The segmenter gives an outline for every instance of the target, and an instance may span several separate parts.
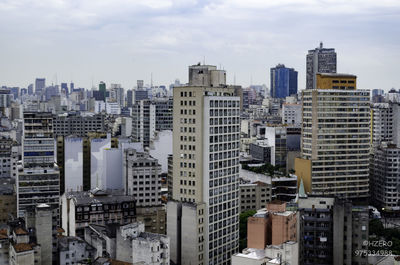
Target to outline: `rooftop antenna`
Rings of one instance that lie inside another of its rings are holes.
[[[151,88],[153,88],[153,73],[151,71]]]
[[[323,43],[324,42],[320,41],[320,49],[324,48],[323,47]]]
[[[205,56],[203,56],[203,65],[205,65]]]
[[[234,73],[234,85],[236,85],[236,73]]]

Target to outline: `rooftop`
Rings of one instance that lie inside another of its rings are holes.
[[[129,201],[135,201],[134,197],[132,196],[123,195],[122,191],[118,190],[109,190],[105,191],[97,189],[88,192],[86,191],[77,191],[67,192],[66,195],[67,198],[74,198],[75,204],[80,205],[102,204],[106,204],[119,203]]]
[[[89,227],[89,229],[91,229],[98,233],[103,234],[109,237],[110,238],[115,238],[117,230],[120,226],[119,224],[108,224],[104,225],[90,224]]]
[[[17,253],[22,252],[33,250],[32,245],[27,243],[20,243],[13,245],[13,247]]]
[[[85,241],[79,237],[65,236],[63,237],[58,238],[59,248],[60,250],[65,251],[69,250],[70,243],[76,243],[85,244],[87,250],[94,249],[94,248]]]
[[[145,239],[154,240],[158,240],[163,237],[167,237],[165,235],[153,233],[147,232],[142,232],[138,235],[140,236],[136,239]]]
[[[16,235],[28,235],[28,232],[23,228],[19,227],[14,230],[14,231]]]
[[[317,75],[319,75],[329,77],[349,77],[354,78],[358,77],[356,75],[341,73],[317,73]]]
[[[242,253],[240,253],[234,254],[234,256],[246,258],[251,259],[260,260],[266,258],[264,249],[262,249],[246,248],[248,249],[244,249]]]
[[[93,263],[93,265],[132,265],[132,263],[126,262],[110,259],[111,258],[98,257]],[[139,265],[140,263],[136,264]]]

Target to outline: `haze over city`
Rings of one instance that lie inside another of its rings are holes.
[[[187,66],[197,62],[211,63],[228,71],[227,82],[247,86],[251,84],[269,84],[269,69],[280,62],[299,71],[299,89],[305,89],[305,56],[308,50],[317,47],[322,40],[325,47],[334,47],[338,53],[338,72],[357,74],[359,87],[368,89],[379,88],[388,91],[391,87],[399,89],[400,79],[397,69],[397,63],[400,59],[399,38],[399,21],[400,3],[394,0],[378,1],[292,1],[161,1],[86,1],[43,1],[7,0],[0,3],[0,33],[2,37],[0,44],[1,56],[0,74],[1,85],[26,87],[38,77],[46,77],[47,84],[73,81],[79,87],[89,88],[103,80],[107,83],[118,83],[127,89],[134,87],[138,78],[149,84],[152,72],[154,85],[168,85],[178,78],[183,83],[187,82]]]

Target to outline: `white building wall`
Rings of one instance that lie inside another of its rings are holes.
[[[167,173],[168,171],[168,155],[173,153],[172,143],[173,139],[173,136],[172,131],[162,131],[156,133],[156,137],[152,142],[150,145],[150,149],[149,152],[152,157],[157,159],[162,168],[162,173]]]
[[[64,152],[65,158],[65,191],[78,191],[82,190],[83,186],[83,143],[82,138],[70,138],[68,136],[65,140],[65,148]]]
[[[397,104],[393,104],[393,141],[400,149],[400,105],[399,103]]]
[[[154,139],[156,130],[156,105],[152,104],[149,106],[150,118],[150,125],[149,123],[150,130],[149,128],[150,136],[150,140],[153,139]]]
[[[197,227],[198,220],[196,212],[197,208],[191,205],[183,204],[182,207],[182,230],[185,234],[181,234],[182,264],[198,264],[198,258],[197,254],[199,253],[198,244],[198,234]]]
[[[95,101],[94,112],[96,113],[100,113],[106,110],[106,106],[104,101]]]
[[[104,162],[103,160],[102,180],[101,182],[102,184],[101,189],[123,189],[122,168],[122,160],[123,154],[122,149],[118,148],[118,149],[114,148],[112,149],[105,148],[103,151],[103,156]]]
[[[102,182],[101,184],[103,172],[104,153],[103,150],[106,148],[111,148],[111,139],[109,135],[108,134],[106,139],[92,139],[91,142],[91,189],[93,189],[97,187],[102,187]]]
[[[118,103],[116,102],[107,102],[106,105],[106,113],[108,114],[112,114],[117,115],[121,114],[121,109]]]
[[[299,104],[283,104],[282,109],[282,124],[290,124],[299,125],[301,124],[302,116],[302,110],[301,112],[302,106]]]

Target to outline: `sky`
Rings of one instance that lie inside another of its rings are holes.
[[[202,62],[220,67],[227,71],[227,83],[245,86],[252,84],[265,84],[269,87],[269,69],[280,63],[299,71],[299,89],[305,88],[305,67],[307,50],[316,48],[322,40],[325,48],[336,48],[338,72],[355,74],[358,78],[358,87],[367,89],[380,88],[387,91],[392,87],[400,89],[400,0],[214,0],[139,0],[0,0],[0,85],[26,87],[38,77],[46,77],[46,85],[73,81],[76,87],[90,88],[101,81],[120,84],[127,89],[133,88],[139,78],[149,85],[152,76],[154,85],[169,85],[179,78],[182,83],[188,82],[188,66]]]

